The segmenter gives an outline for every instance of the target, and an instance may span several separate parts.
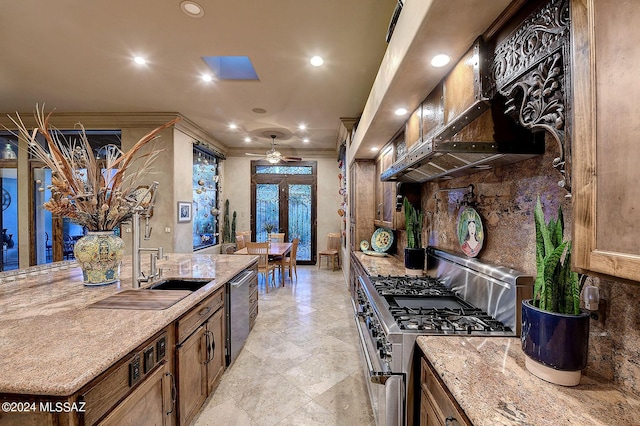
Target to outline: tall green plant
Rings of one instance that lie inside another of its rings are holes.
[[[578,315],[580,311],[580,287],[578,273],[571,271],[571,241],[563,241],[564,227],[564,221],[561,208],[558,209],[557,221],[551,218],[547,224],[545,221],[539,196],[534,211],[534,215],[536,234],[536,260],[537,274],[534,286],[534,305],[539,308],[551,312]]]
[[[403,204],[405,219],[405,223],[407,235],[407,248],[422,248],[422,235],[423,213],[416,210],[411,204],[405,196]]]
[[[235,237],[236,233],[236,225],[237,215],[236,211],[234,211],[232,216],[231,231],[230,239]]]
[[[229,220],[229,201],[227,198],[225,201],[224,212],[223,221],[224,219],[223,230],[223,242],[227,243],[231,242],[231,236]]]

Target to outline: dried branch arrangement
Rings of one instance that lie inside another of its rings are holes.
[[[67,140],[60,131],[50,124],[51,112],[45,115],[44,107],[40,109],[36,104],[36,127],[29,132],[18,113],[15,117],[9,117],[18,128],[17,136],[28,144],[29,151],[48,168],[52,171],[51,184],[46,188],[51,190],[51,198],[42,205],[55,216],[66,217],[90,231],[104,231],[111,230],[131,217],[134,209],[140,201],[134,192],[152,171],[152,165],[162,150],[154,149],[140,153],[141,148],[158,138],[160,132],[176,123],[178,118],[158,127],[142,137],[131,149],[125,152],[113,145],[107,145],[105,162],[97,161],[82,124],[75,125],[80,129],[79,138],[72,141]],[[48,149],[39,144],[36,139],[38,132],[45,138]]]

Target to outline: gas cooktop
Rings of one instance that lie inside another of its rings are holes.
[[[379,276],[370,278],[376,290],[387,302],[389,311],[400,329],[409,332],[418,332],[452,334],[485,334],[501,333],[512,334],[511,329],[482,310],[465,301],[448,288],[438,279],[427,277],[387,277]]]

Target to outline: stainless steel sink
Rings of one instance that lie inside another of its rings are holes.
[[[184,290],[195,291],[206,285],[212,281],[210,280],[179,279],[165,279],[158,282],[149,287],[148,290]]]

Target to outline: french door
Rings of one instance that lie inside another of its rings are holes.
[[[285,241],[289,242],[299,237],[299,242],[296,260],[298,264],[316,264],[316,174],[317,166],[316,162],[299,162],[275,165],[262,161],[252,161],[252,176],[251,191],[252,197],[251,228],[256,241],[267,241],[267,233],[274,232],[285,233]]]

